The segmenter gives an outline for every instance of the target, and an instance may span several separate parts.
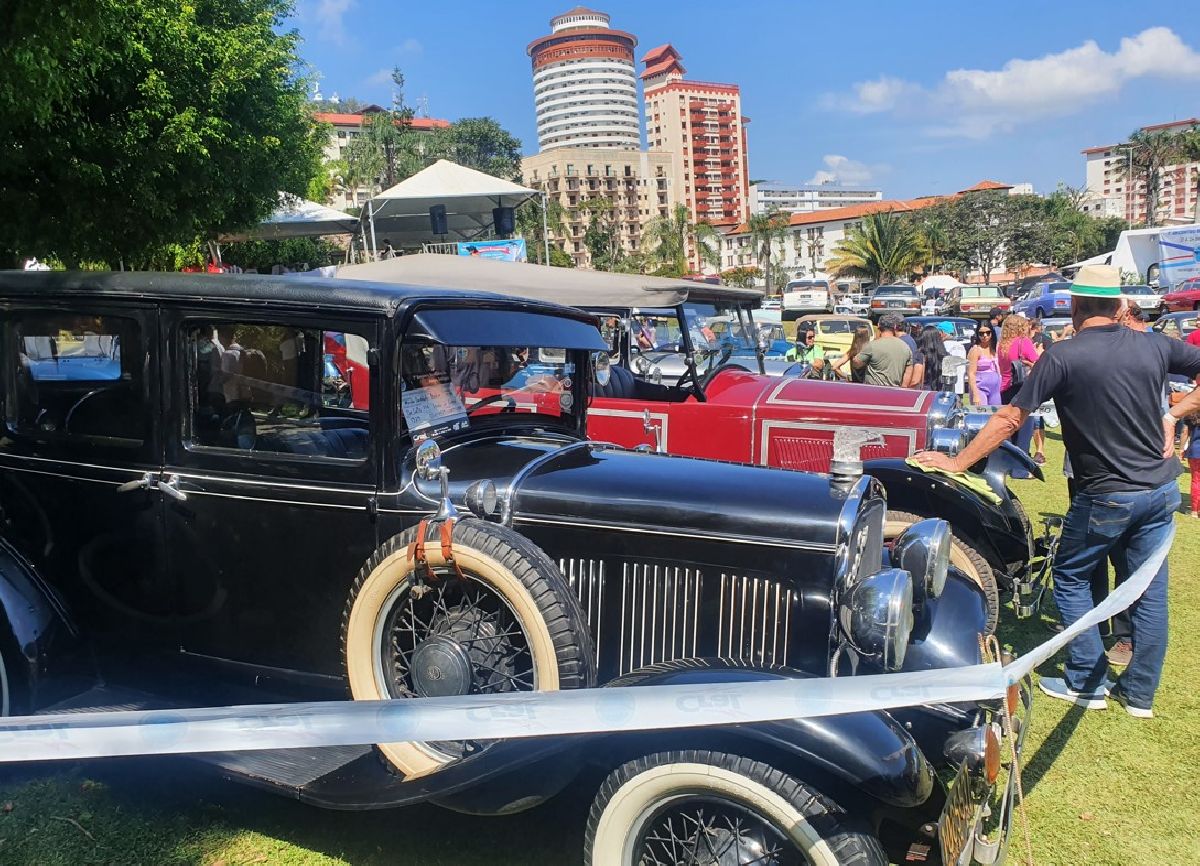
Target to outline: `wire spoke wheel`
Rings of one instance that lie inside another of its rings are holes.
[[[511,606],[495,589],[468,576],[461,580],[453,569],[440,568],[419,578],[415,575],[400,586],[384,613],[379,656],[390,698],[435,697],[537,690],[537,679],[529,640]],[[457,757],[478,751],[482,746],[474,741],[429,743],[448,757]]]
[[[670,802],[648,821],[636,847],[638,866],[791,866],[808,862],[787,839],[785,834],[763,817],[743,805],[721,798],[698,795],[681,797]]]

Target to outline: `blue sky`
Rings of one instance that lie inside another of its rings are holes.
[[[750,177],[799,182],[826,176],[878,185],[889,198],[956,191],[986,177],[1009,182],[1032,181],[1039,192],[1050,192],[1059,181],[1082,186],[1084,147],[1116,142],[1141,125],[1200,116],[1200,5],[1109,2],[806,2],[778,0],[603,1],[593,6],[612,14],[612,26],[636,34],[640,52],[669,41],[681,52],[690,79],[739,83],[750,126]],[[526,154],[537,150],[527,43],[549,31],[548,19],[576,4],[536,0],[502,3],[461,0],[439,3],[404,0],[299,0],[295,23],[304,39],[302,56],[321,77],[321,92],[381,102],[390,100],[389,71],[398,64],[406,75],[409,104],[426,97],[430,116],[449,118],[492,115],[524,142]]]

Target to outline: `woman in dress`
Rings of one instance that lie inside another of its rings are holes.
[[[833,371],[841,378],[860,383],[864,381],[866,368],[855,370],[850,362],[866,344],[871,340],[870,330],[864,326],[856,329],[851,345],[847,352],[835,361],[833,365]]]
[[[977,405],[1000,406],[1000,375],[997,363],[992,329],[985,324],[978,329],[973,339],[973,346],[968,354],[968,385],[973,403]]]

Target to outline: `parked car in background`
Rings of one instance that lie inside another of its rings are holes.
[[[923,327],[931,325],[936,326],[943,322],[950,322],[955,330],[955,339],[969,343],[974,336],[979,323],[973,319],[948,317],[944,316],[911,316],[904,319],[905,327],[918,326]]]
[[[877,323],[882,315],[889,313],[898,313],[903,316],[921,314],[923,296],[915,286],[902,284],[878,286],[872,293],[870,304],[870,318]]]
[[[1200,310],[1200,277],[1193,277],[1178,284],[1173,289],[1162,296],[1160,307],[1160,311],[1164,313],[1191,310]]]
[[[1162,314],[1163,310],[1162,296],[1157,288],[1146,285],[1123,285],[1121,291],[1131,304],[1136,304],[1148,318],[1153,318]]]
[[[763,310],[776,311],[780,311],[782,308],[782,298],[779,296],[772,296],[763,298],[762,307]]]
[[[987,319],[991,309],[998,307],[1004,310],[1012,309],[1012,301],[1001,291],[1000,287],[988,285],[978,286],[964,286],[953,288],[949,294],[947,305],[947,315],[958,317],[966,317],[978,319]]]
[[[806,315],[797,321],[797,332],[806,326],[815,330],[815,344],[821,352],[827,356],[833,355],[839,357],[848,351],[858,328],[865,327],[873,340],[875,333],[875,329],[870,319],[834,314]]]
[[[764,358],[771,360],[781,360],[785,354],[794,347],[794,341],[789,337],[783,324],[781,314],[778,309],[761,309],[754,312],[753,321],[759,333],[759,345],[762,349]]]
[[[1070,282],[1042,282],[1034,285],[1026,293],[1019,296],[1012,302],[1011,311],[1029,318],[1043,319],[1058,316],[1071,316]]]
[[[1178,312],[1163,315],[1153,324],[1152,329],[1168,336],[1186,339],[1197,329],[1200,318],[1200,313],[1194,312]]]
[[[801,279],[788,282],[782,294],[782,309],[784,321],[791,321],[807,313],[832,312],[832,298],[829,282],[823,279]]]
[[[861,293],[846,293],[835,298],[833,313],[843,315],[865,317],[869,316],[870,308],[870,295]]]
[[[623,719],[633,687],[918,671],[994,662],[982,640],[988,616],[981,593],[955,569],[945,521],[917,521],[898,537],[885,564],[888,503],[881,485],[853,469],[836,477],[641,452],[586,440],[590,390],[607,382],[605,346],[591,316],[574,309],[469,291],[454,281],[434,288],[290,277],[18,272],[0,275],[7,415],[0,450],[0,695],[4,713],[195,707],[351,698],[383,702],[605,687],[599,719]],[[189,758],[232,778],[322,807],[357,811],[426,802],[474,814],[502,815],[536,806],[577,781],[596,792],[584,839],[588,866],[676,862],[675,851],[717,851],[725,861],[884,863],[939,844],[955,857],[1006,846],[1017,776],[1000,783],[999,756],[1019,730],[1001,726],[1002,708],[1027,709],[1028,685],[993,701],[694,730],[673,729],[507,740],[447,741],[431,729],[381,745],[202,754]],[[367,399],[325,392],[324,336],[358,334],[368,345]],[[80,375],[68,380],[28,360],[46,346]],[[514,705],[479,706],[481,722]]]
[[[905,464],[905,459],[924,447],[958,451],[987,419],[964,412],[953,394],[765,375],[762,359],[733,354],[754,341],[718,345],[703,334],[705,321],[735,314],[741,324],[725,333],[749,333],[755,293],[657,278],[488,261],[452,256],[422,255],[342,268],[338,274],[414,286],[469,285],[501,293],[577,305],[597,315],[610,350],[611,380],[596,390],[589,405],[589,432],[597,440],[676,454],[809,471],[828,472],[833,464],[833,439],[838,428],[863,427],[873,432],[874,443],[864,448],[868,473],[877,477],[892,498],[888,538],[919,519],[940,514],[950,521],[954,534],[955,564],[975,578],[989,599],[989,623],[996,624],[1000,589],[1012,592],[1026,613],[1042,587],[1040,542],[1004,479],[1018,468],[1040,479],[1042,472],[1029,456],[1008,443],[978,468],[1001,501],[997,504],[951,479],[922,472]],[[647,319],[654,319],[654,332],[679,334],[679,342],[652,350],[638,346]],[[663,369],[682,369],[677,377]]]
[[[1071,319],[1067,318],[1056,318],[1042,319],[1043,333],[1050,336],[1055,340],[1060,339],[1066,329],[1074,327]]]

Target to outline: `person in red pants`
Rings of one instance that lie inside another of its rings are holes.
[[[1182,457],[1186,460],[1191,474],[1190,497],[1190,509],[1192,517],[1200,517],[1200,442],[1197,437],[1200,432],[1200,413],[1188,416],[1185,420],[1185,434],[1187,438],[1187,444],[1183,450]]]

